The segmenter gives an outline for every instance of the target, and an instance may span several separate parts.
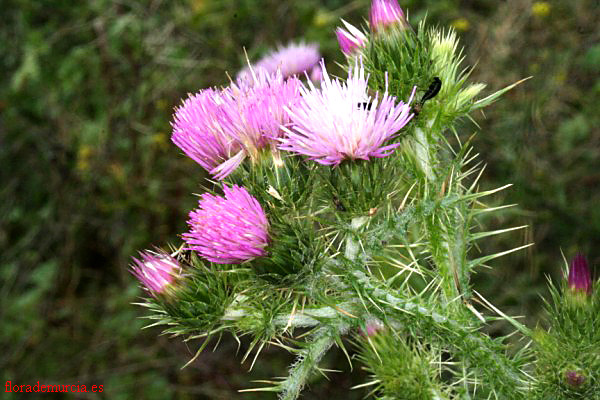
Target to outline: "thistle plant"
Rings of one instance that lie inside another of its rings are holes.
[[[424,24],[412,28],[396,0],[373,0],[367,33],[346,23],[335,32],[347,62],[345,79],[330,76],[324,63],[298,66],[298,59],[281,51],[244,70],[229,87],[204,89],[186,99],[174,114],[172,141],[213,176],[214,188],[201,196],[197,209],[190,212],[189,231],[181,234],[184,242],[172,255],[142,256],[144,261],[134,260],[133,273],[151,293],[143,302],[155,324],[167,327],[164,332],[186,338],[205,338],[197,353],[225,333],[252,338],[243,360],[257,358],[264,347],[273,344],[297,355],[285,378],[275,378],[254,391],[277,392],[280,399],[297,399],[312,376],[320,371],[319,361],[335,345],[348,354],[350,363],[362,363],[371,378],[358,386],[377,399],[529,399],[600,398],[599,359],[600,297],[593,288],[589,267],[582,257],[575,258],[561,291],[551,284],[551,298],[547,303],[549,323],[531,330],[478,294],[469,277],[492,260],[528,246],[482,255],[477,252],[477,240],[523,227],[479,231],[479,217],[506,207],[486,207],[484,198],[506,187],[480,191],[478,184],[484,170],[467,139],[458,129],[458,121],[471,120],[474,112],[488,106],[520,82],[483,97],[483,83],[471,83],[455,33]],[[485,334],[486,323],[500,319],[513,327],[520,341]],[[304,82],[295,73],[319,71],[320,83]]]

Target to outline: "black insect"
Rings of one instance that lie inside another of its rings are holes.
[[[372,104],[372,100],[371,101],[359,102],[358,104],[358,108],[361,109],[367,110],[371,110]],[[374,98],[378,96],[378,92],[370,88],[367,88],[367,93],[370,99]]]
[[[426,101],[431,99],[435,97],[439,92],[441,88],[442,84],[441,79],[438,77],[434,77],[433,80],[428,89],[424,94],[421,99],[420,103],[422,104]]]
[[[416,103],[412,110],[416,117],[419,114],[425,102],[433,98],[438,94],[441,89],[442,85],[442,80],[438,77],[433,77],[433,81],[418,103]]]
[[[336,207],[337,210],[340,211],[346,211],[345,207],[343,205],[337,196],[334,196],[333,198],[333,202]]]
[[[360,102],[359,104],[358,102],[358,107],[366,110],[370,110],[372,105],[372,103],[370,102]]]

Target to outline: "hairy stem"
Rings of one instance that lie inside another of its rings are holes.
[[[456,206],[449,210],[439,211],[443,214],[435,213],[426,216],[425,224],[427,228],[430,250],[433,259],[439,271],[444,304],[448,307],[456,308],[461,306],[460,302],[453,301],[457,298],[463,296],[468,289],[468,269],[466,263],[466,247],[463,233],[460,229],[462,223],[460,209]],[[439,167],[442,158],[439,153],[438,139],[439,133],[432,132],[434,121],[429,119],[426,124],[429,134],[419,127],[415,129],[416,153],[420,164],[425,174],[426,197],[432,201],[436,201],[452,189],[458,190],[459,184],[453,188],[447,187],[453,179],[454,169],[450,170],[448,177],[436,177],[434,171],[448,169]],[[439,183],[439,178],[444,178],[443,182]]]
[[[335,342],[336,336],[344,333],[349,327],[345,324],[341,322],[334,324],[335,328],[332,332],[331,327],[326,327],[320,328],[309,343],[307,343],[307,347],[301,351],[287,378],[279,385],[282,392],[279,396],[280,400],[293,400],[297,399],[306,383],[308,379],[317,367],[317,364]]]

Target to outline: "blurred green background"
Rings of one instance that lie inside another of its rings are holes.
[[[318,42],[328,65],[344,61],[332,32],[342,18],[359,26],[368,13],[369,0],[221,0],[131,1],[3,0],[0,12],[0,318],[0,381],[16,384],[104,384],[102,396],[83,394],[78,398],[145,399],[185,399],[276,398],[273,394],[239,394],[236,390],[261,386],[249,381],[283,375],[291,356],[275,349],[266,350],[249,374],[249,361],[241,366],[236,341],[226,337],[216,352],[207,351],[190,367],[180,370],[199,344],[161,336],[158,329],[142,330],[144,309],[133,305],[142,293],[126,266],[138,249],[177,243],[204,176],[202,169],[184,156],[169,140],[172,109],[188,93],[212,85],[225,85],[243,64],[245,47],[252,61],[276,45],[299,39]],[[513,187],[494,199],[492,203],[519,203],[519,207],[483,222],[489,229],[528,224],[529,229],[481,243],[481,252],[496,252],[534,241],[535,247],[494,261],[492,270],[482,270],[475,278],[476,287],[507,312],[526,316],[531,327],[537,324],[547,273],[559,280],[563,251],[569,259],[579,250],[587,254],[593,266],[600,262],[600,112],[600,1],[592,0],[535,2],[527,0],[401,0],[414,25],[426,15],[430,23],[455,27],[465,46],[466,65],[476,65],[472,80],[489,83],[487,94],[524,77],[533,76],[475,119],[481,127],[474,144],[487,166],[481,185],[488,188],[514,182]],[[343,355],[333,352],[323,366],[344,371],[314,378],[305,399],[363,398],[364,390],[347,391],[364,378],[357,364],[351,374]],[[461,131],[468,136],[476,127],[466,123]],[[492,326],[491,331],[504,331],[505,326]]]

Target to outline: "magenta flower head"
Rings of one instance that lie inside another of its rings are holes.
[[[264,69],[268,73],[273,74],[279,70],[284,78],[310,71],[319,61],[321,57],[318,49],[318,45],[313,43],[308,44],[302,42],[298,43],[290,43],[288,46],[280,47],[276,50],[268,54],[263,58],[251,66],[256,70]],[[250,68],[246,67],[238,75],[238,79],[246,77],[250,74]]]
[[[368,41],[367,36],[358,29],[352,25],[348,23],[342,19],[342,23],[345,25],[346,29],[339,27],[335,31],[338,42],[342,51],[345,55],[352,55],[360,50],[360,49],[365,47]]]
[[[255,161],[261,149],[271,146],[273,139],[282,135],[281,125],[289,123],[289,117],[284,110],[284,106],[292,106],[299,98],[300,81],[295,77],[284,79],[280,72],[271,74],[263,70],[250,70],[250,75],[232,86],[221,90],[207,89],[189,97],[180,108],[175,111],[172,140],[184,153],[197,162],[217,179],[222,180],[235,170],[248,156]]]
[[[188,156],[212,174],[225,176],[233,170],[241,161],[241,144],[231,134],[224,129],[224,125],[226,116],[225,111],[232,106],[232,94],[227,90],[220,91],[210,88],[188,97],[181,107],[177,108],[174,115],[172,141]]]
[[[586,259],[582,254],[577,254],[571,262],[569,267],[568,280],[568,284],[571,289],[575,292],[583,292],[587,294],[590,294],[592,287],[591,273]]]
[[[362,159],[367,160],[371,157],[381,158],[390,155],[399,144],[384,144],[396,136],[412,117],[409,105],[402,102],[396,103],[396,99],[385,92],[380,99],[378,94],[373,100],[368,95],[368,81],[362,63],[356,62],[354,67],[350,72],[346,82],[331,79],[323,65],[324,78],[318,90],[310,81],[300,89],[302,99],[295,108],[286,108],[290,116],[291,125],[283,128],[288,135],[280,139],[280,149],[307,156],[312,160],[325,165],[337,165],[346,159]]]
[[[373,0],[371,6],[369,18],[370,27],[372,32],[378,32],[382,29],[388,26],[397,26],[404,28],[407,24],[404,14],[397,0]]]
[[[228,119],[226,126],[228,132],[240,142],[248,154],[252,156],[256,151],[271,144],[271,140],[284,135],[281,126],[289,123],[289,117],[283,108],[286,106],[291,107],[300,100],[300,91],[301,83],[298,78],[292,77],[285,79],[280,72],[270,73],[260,69],[255,71],[252,69],[249,77],[231,86],[235,99],[236,105],[227,109]]]
[[[234,185],[230,188],[224,185],[225,198],[209,194],[203,194],[199,203],[199,208],[190,213],[188,222],[190,229],[188,233],[183,234],[183,239],[189,244],[187,249],[196,251],[203,257],[210,261],[221,264],[238,264],[267,254],[265,249],[269,242],[269,225],[265,213],[256,199],[250,195],[245,188]]]
[[[586,379],[584,375],[579,372],[575,370],[569,370],[565,372],[565,379],[568,385],[569,385],[574,388],[578,388],[584,384]]]
[[[176,259],[163,252],[156,252],[146,251],[140,253],[140,259],[133,257],[133,263],[130,268],[131,273],[135,276],[150,293],[154,295],[165,293],[166,289],[181,273],[181,268]]]

